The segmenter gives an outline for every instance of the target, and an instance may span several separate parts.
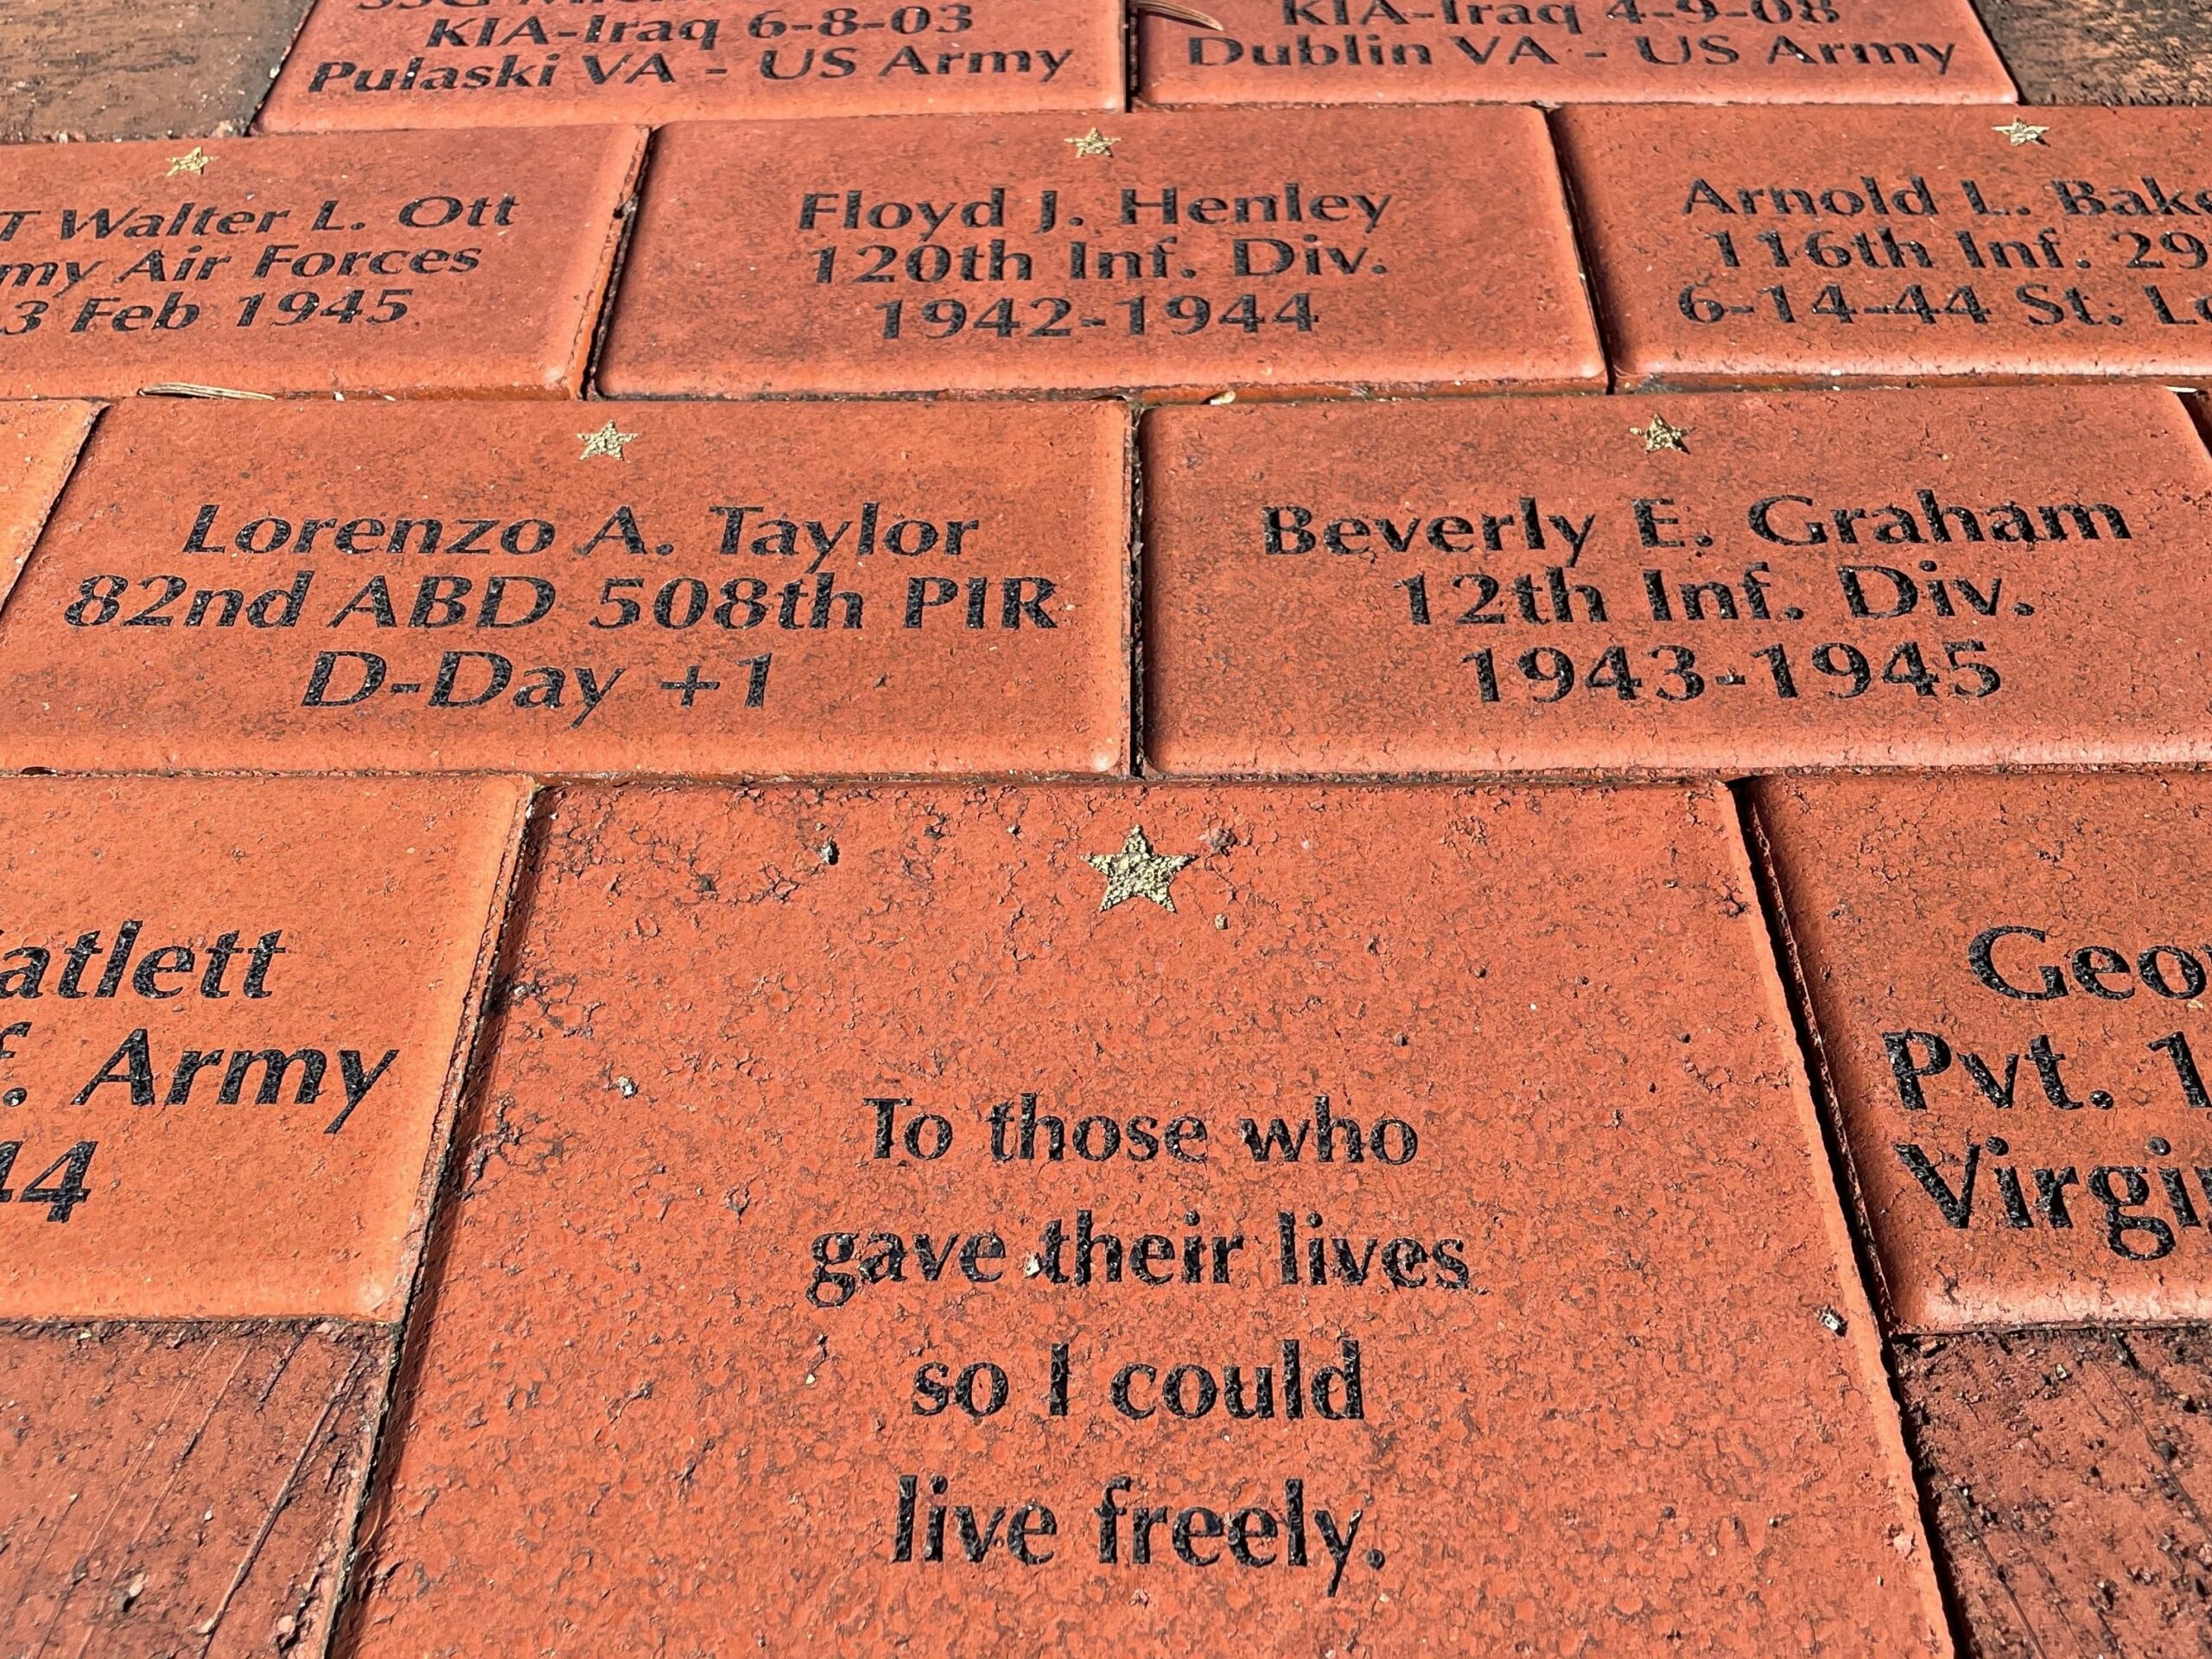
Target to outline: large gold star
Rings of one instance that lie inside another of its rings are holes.
[[[1630,435],[1642,439],[1645,451],[1649,453],[1664,449],[1687,453],[1687,429],[1673,426],[1656,412],[1647,428],[1629,428]]]
[[[2008,138],[2012,145],[2017,147],[2029,143],[2044,144],[2044,135],[2050,129],[2046,125],[2033,125],[2017,116],[2009,124],[1994,126],[1992,130]]]
[[[197,175],[203,173],[213,159],[200,146],[196,145],[183,156],[171,158],[166,176],[174,176],[181,173],[187,173]]]
[[[610,418],[602,428],[592,432],[576,434],[584,445],[579,459],[588,459],[600,455],[607,455],[620,460],[625,459],[625,446],[640,436],[638,433],[620,431]]]
[[[1192,860],[1190,855],[1164,855],[1154,853],[1141,827],[1132,827],[1120,853],[1088,855],[1087,861],[1108,878],[1100,911],[1108,912],[1131,899],[1143,897],[1173,913],[1176,908],[1170,888],[1173,877]]]
[[[1111,157],[1114,146],[1122,141],[1117,137],[1105,136],[1095,126],[1084,134],[1066,140],[1074,149],[1077,157]]]

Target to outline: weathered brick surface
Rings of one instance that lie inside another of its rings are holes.
[[[10,1654],[66,1653],[96,1659],[318,1653],[327,1642],[391,1357],[391,1333],[337,1325],[0,1325],[0,1643]]]
[[[0,604],[3,604],[23,563],[30,553],[52,504],[59,493],[96,415],[96,407],[77,402],[0,404]]]
[[[2035,104],[2202,104],[2212,100],[2212,17],[2196,0],[1975,0],[1986,25],[2029,102]]]
[[[0,15],[0,144],[62,138],[106,140],[235,135],[248,129],[310,0],[74,0],[70,4],[11,4]]]
[[[2044,1332],[1905,1341],[1895,1362],[1926,1491],[1965,1627],[1965,1650],[1980,1659],[2202,1659],[2212,1653],[2212,1537],[2201,1495],[2212,1458],[2212,1339],[2202,1328],[2114,1332]]]

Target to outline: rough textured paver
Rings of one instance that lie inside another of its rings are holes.
[[[1676,770],[2212,759],[2212,720],[2196,689],[2209,667],[2197,620],[2212,599],[2197,549],[2211,533],[2212,467],[2179,400],[2155,388],[1491,399],[1160,411],[1146,417],[1147,762],[1175,775]]]
[[[1224,26],[1217,31],[1154,14],[1138,24],[1140,85],[1147,101],[1166,104],[1492,101],[1719,103],[1985,103],[2012,99],[2014,87],[1967,0],[1768,0],[1726,7],[1674,0],[1499,4],[1476,0],[1435,0],[1427,7],[1347,0],[1210,0],[1200,10]]]
[[[810,123],[799,141],[786,124],[682,125],[662,132],[597,381],[610,394],[727,395],[1154,389],[1178,394],[1418,385],[1437,389],[1601,387],[1604,372],[1542,118],[1529,109],[1148,112],[1108,118],[997,117],[961,122],[957,143],[929,118]]]
[[[2212,99],[2212,17],[2196,0],[1976,0],[1987,28],[2031,103],[2202,104]]]
[[[285,54],[309,0],[74,0],[69,4],[11,3],[0,16],[0,144],[55,138],[107,140],[237,134],[245,130]]]
[[[1758,808],[1891,1306],[1903,1326],[1920,1330],[2101,1320],[2203,1319],[2212,1309],[2212,1035],[2205,1016],[2212,962],[2201,920],[2202,874],[2212,842],[2212,781],[2200,776],[2056,775],[1769,781],[1758,786]]]
[[[1117,405],[817,406],[646,404],[241,404],[144,401],[111,412],[0,632],[0,766],[67,769],[448,769],[734,773],[1103,772],[1126,769],[1129,706],[1128,417]]]
[[[428,1182],[444,1136],[503,900],[526,791],[510,781],[207,780],[9,779],[0,789],[0,1316],[19,1318],[396,1317],[411,1280]]]
[[[528,0],[475,0],[466,9],[363,5],[357,0],[322,0],[311,15],[261,121],[267,130],[493,126],[823,115],[956,114],[1017,110],[1116,110],[1122,105],[1123,55],[1118,8],[1090,0],[950,0],[941,3],[765,6],[750,0],[694,0],[677,13],[657,7],[548,6]]]
[[[631,129],[598,129],[547,144],[531,132],[479,133],[463,146],[440,134],[392,134],[0,149],[0,397],[122,396],[173,383],[257,392],[572,394],[578,384],[644,136]]]
[[[341,1326],[0,1326],[0,1643],[10,1654],[66,1654],[99,1659],[320,1653],[327,1640],[391,1357],[390,1333]]]
[[[1888,1392],[1770,968],[1731,802],[1720,793],[1023,790],[733,792],[639,787],[560,795],[410,1370],[394,1467],[374,1510],[351,1650],[365,1656],[637,1649],[1323,1651],[1946,1652]]]
[[[98,410],[92,404],[66,402],[0,404],[0,605],[3,603],[90,429]]]
[[[2130,378],[2193,385],[2212,375],[2212,245],[2202,233],[2212,194],[2212,111],[2172,109],[2022,109],[1993,105],[1972,109],[1567,109],[1555,123],[1619,382],[1625,385],[1877,384],[1956,378]]]
[[[2212,1536],[2202,1496],[2212,1459],[2212,1338],[2197,1330],[1961,1337],[1901,1343],[1895,1363],[1951,1580],[1975,1659],[2202,1659],[2212,1653]]]

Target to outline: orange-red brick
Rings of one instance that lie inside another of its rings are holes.
[[[2211,533],[2212,468],[2178,399],[2152,387],[1491,400],[1155,411],[1145,427],[1147,764],[1171,775],[1720,772],[1847,766],[2203,760],[2212,757],[2212,725],[2196,688],[2211,668],[2197,620],[2212,601],[2212,581],[2195,551]]]
[[[0,783],[0,1113],[8,1201],[0,1205],[0,1319],[396,1317],[404,1306],[518,833],[525,791],[512,782],[40,779]]]
[[[1952,379],[2140,378],[2171,385],[2201,384],[2212,366],[2212,294],[2202,218],[2212,204],[2212,116],[2197,110],[1984,107],[1976,108],[1568,109],[1555,122],[1619,383],[1627,386],[1893,384]]]
[[[1967,0],[1770,0],[1723,9],[1673,3],[1482,4],[1479,0],[1437,0],[1427,9],[1372,5],[1366,0],[1213,0],[1204,10],[1223,25],[1217,32],[1158,14],[1137,22],[1141,86],[1147,100],[1161,105],[1477,101],[1719,103],[1986,103],[2012,99],[2013,86]]]
[[[1888,1394],[1726,794],[1018,789],[770,791],[636,788],[564,791],[545,823],[544,860],[395,1431],[397,1458],[370,1518],[352,1638],[359,1654],[805,1646],[826,1653],[1109,1650],[1557,1651],[1591,1644],[1762,1655],[1807,1643],[1889,1655],[1948,1651]],[[1232,1415],[1222,1391],[1233,1365],[1248,1414],[1271,1367],[1275,1414]],[[1298,1145],[1295,1163],[1248,1149],[1242,1119]],[[900,1560],[899,1478],[915,1480],[909,1559]],[[1116,1238],[1090,1248],[1090,1283],[1076,1283],[1076,1231]],[[1300,1344],[1301,1416],[1286,1405],[1289,1341]],[[1065,1344],[1066,1415],[1053,1414],[1053,1344]],[[932,1560],[931,1503],[944,1504],[944,1560]]]
[[[1119,13],[1086,0],[948,0],[948,3],[776,7],[698,0],[674,16],[620,8],[549,8],[518,0],[456,9],[363,6],[356,0],[326,0],[312,12],[260,118],[270,131],[526,125],[830,115],[960,114],[1034,110],[1105,111],[1121,107],[1124,66]]]
[[[1128,416],[1112,404],[830,405],[145,404],[111,412],[0,628],[0,766],[60,769],[497,770],[737,773],[1088,773],[1127,767],[1130,686]]]
[[[118,397],[171,384],[265,393],[573,395],[578,385],[644,137],[636,129],[598,128],[547,144],[531,133],[406,134],[0,147],[0,268],[14,268],[0,311],[0,397]]]
[[[817,122],[803,136],[777,124],[683,124],[662,132],[597,379],[610,394],[739,395],[1150,390],[1178,396],[1405,385],[1441,390],[1603,386],[1604,372],[1548,137],[1536,111],[1514,109],[1141,112],[1089,120],[1062,116]]]

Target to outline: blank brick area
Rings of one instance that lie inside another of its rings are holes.
[[[92,423],[96,411],[92,405],[65,402],[0,404],[0,604],[4,604],[8,592],[29,554]]]

